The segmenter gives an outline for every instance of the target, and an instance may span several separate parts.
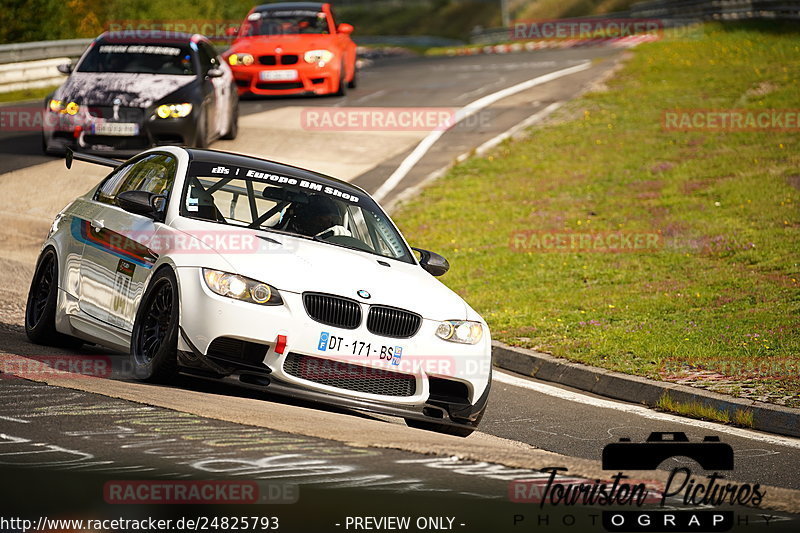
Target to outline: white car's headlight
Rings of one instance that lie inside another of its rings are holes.
[[[334,57],[334,55],[331,51],[323,49],[318,50],[314,50],[308,51],[304,54],[304,60],[308,63],[314,63],[321,67],[323,67],[327,64],[331,62]]]
[[[218,295],[262,305],[282,305],[283,301],[277,289],[265,283],[242,276],[230,273],[209,269],[203,269],[203,277],[209,289]]]
[[[254,64],[254,59],[253,55],[246,53],[234,53],[229,56],[228,59],[229,64],[233,66],[242,65],[248,66]]]
[[[156,116],[163,119],[170,118],[182,118],[188,116],[192,110],[192,103],[182,103],[180,104],[168,104],[160,105],[156,110]]]
[[[440,338],[447,341],[465,344],[477,344],[482,339],[483,331],[482,323],[477,322],[458,320],[448,320],[440,323],[436,331],[436,335]]]

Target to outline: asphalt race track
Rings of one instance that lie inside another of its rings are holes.
[[[776,509],[770,530],[794,530],[788,514],[800,512],[800,494],[777,489],[799,489],[800,440],[683,419],[573,391],[548,383],[496,371],[488,409],[478,432],[465,440],[406,428],[401,420],[305,404],[186,376],[172,388],[141,384],[125,378],[125,356],[85,347],[80,355],[109,357],[118,372],[113,379],[44,375],[32,381],[15,376],[24,357],[79,355],[29,344],[22,329],[22,308],[39,244],[61,202],[81,193],[100,176],[85,166],[38,205],[35,198],[17,207],[7,201],[0,210],[0,349],[6,370],[0,375],[0,467],[42,490],[42,498],[64,497],[61,514],[75,513],[69,486],[78,486],[101,501],[102,479],[259,479],[301,488],[299,498],[317,498],[321,510],[309,531],[345,531],[345,514],[380,514],[376,509],[413,513],[456,517],[451,529],[469,531],[534,529],[538,506],[509,503],[509,484],[517,480],[543,479],[540,468],[559,465],[582,477],[604,476],[598,469],[603,446],[624,437],[640,443],[652,432],[685,432],[692,442],[714,434],[733,447],[737,467],[725,477],[739,483],[770,485],[764,506]],[[298,116],[315,107],[462,107],[482,97],[533,78],[588,62],[588,68],[495,102],[473,120],[448,131],[383,200],[384,205],[421,183],[432,173],[553,104],[564,103],[606,76],[625,51],[596,47],[484,56],[392,59],[372,65],[360,72],[359,87],[341,98],[246,99],[241,102],[241,127],[238,140],[213,143],[212,148],[252,153],[338,175],[374,193],[423,139],[425,132],[330,132],[304,128]],[[27,183],[53,183],[66,174],[62,163],[41,153],[38,133],[1,131],[0,136],[0,196],[18,195]],[[290,505],[274,505],[269,510],[283,517],[287,531],[305,517]],[[663,479],[667,471],[680,466],[700,467],[688,459],[670,459],[646,479]],[[14,495],[14,487],[3,483],[0,501]],[[562,518],[549,517],[553,532]],[[762,520],[755,511],[748,520]]]

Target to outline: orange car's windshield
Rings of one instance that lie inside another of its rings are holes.
[[[243,29],[243,36],[261,36],[295,34],[329,34],[330,30],[326,14],[319,11],[298,9],[284,9],[282,10],[270,10],[255,12],[248,16]]]

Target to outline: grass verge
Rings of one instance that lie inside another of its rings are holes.
[[[656,406],[657,408],[674,413],[693,418],[718,422],[727,424],[732,423],[739,426],[749,427],[753,427],[753,411],[737,409],[732,413],[698,402],[680,402],[675,400],[668,394],[664,394],[660,399]]]
[[[526,140],[504,143],[490,155],[468,159],[428,188],[423,195],[400,208],[395,218],[412,243],[446,254],[454,268],[443,279],[488,320],[495,339],[612,370],[680,382],[790,406],[800,406],[800,262],[800,132],[771,130],[745,131],[667,131],[662,125],[665,111],[679,109],[772,109],[797,111],[800,76],[800,39],[796,28],[766,24],[707,25],[702,37],[642,44],[605,91],[588,94],[566,106],[554,124],[534,130]],[[640,236],[648,246],[627,252],[609,253],[571,246],[546,248],[541,240],[545,234],[572,236],[608,239],[610,235]]]
[[[49,94],[57,88],[57,85],[48,87],[32,89],[26,89],[0,93],[0,103],[19,102],[31,100],[42,100]]]

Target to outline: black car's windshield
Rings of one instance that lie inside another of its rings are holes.
[[[268,10],[250,14],[245,22],[242,36],[300,34],[330,34],[326,13],[313,10],[295,9],[287,9],[285,10]]]
[[[191,52],[188,46],[160,43],[136,43],[134,44],[96,44],[76,68],[78,72],[140,73],[177,75],[191,75],[195,74]]]
[[[399,234],[383,212],[372,199],[359,191],[326,183],[286,176],[249,168],[195,161],[190,168],[183,194],[180,212],[182,216],[238,227],[245,227],[291,234],[403,261],[413,263],[412,255]]]

